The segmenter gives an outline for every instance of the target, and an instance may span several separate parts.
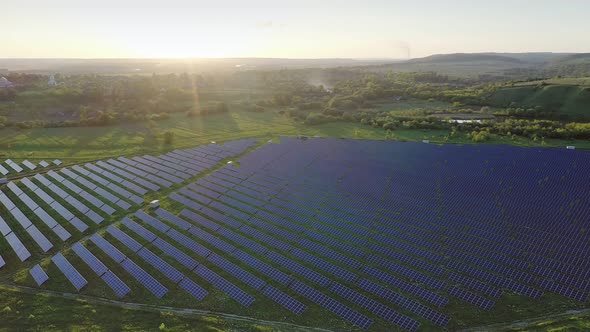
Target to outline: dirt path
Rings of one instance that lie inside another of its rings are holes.
[[[65,293],[39,289],[9,284],[1,284],[0,290],[15,292],[20,292],[37,295],[41,294],[47,296],[58,297],[73,300],[82,300],[93,304],[114,306],[126,309],[154,312],[166,312],[184,316],[209,317],[221,318],[230,321],[237,321],[263,325],[273,327],[281,330],[296,331],[307,331],[330,332],[332,330],[303,326],[284,322],[274,321],[262,320],[244,316],[189,308],[183,308],[126,302],[70,293]]]
[[[565,319],[574,316],[590,316],[590,309],[584,309],[580,310],[569,310],[565,312],[536,317],[524,320],[517,321],[508,323],[502,323],[470,328],[462,330],[460,332],[471,332],[502,331],[512,331],[514,330],[519,331],[523,331],[539,323],[551,320],[556,320]]]

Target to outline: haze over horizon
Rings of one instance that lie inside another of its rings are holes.
[[[491,3],[461,0],[443,3],[433,0],[414,1],[378,0],[344,4],[331,0],[319,3],[305,0],[284,4],[280,9],[276,3],[266,0],[254,0],[246,6],[239,1],[231,0],[215,2],[170,0],[164,4],[147,1],[106,1],[88,6],[69,0],[58,0],[50,3],[29,0],[25,6],[21,3],[3,3],[0,8],[5,14],[0,25],[0,58],[243,58],[247,57],[270,58],[305,58],[408,59],[443,53],[512,52],[536,52],[581,53],[590,51],[584,32],[590,30],[590,22],[586,16],[590,9],[590,2],[582,0],[550,1],[501,0]]]

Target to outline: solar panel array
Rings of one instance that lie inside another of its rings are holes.
[[[145,203],[142,196],[173,184],[158,176],[170,176],[183,181],[217,164],[221,159],[241,153],[254,144],[257,140],[249,139],[218,145],[206,146],[183,150],[178,150],[156,157],[146,155],[140,158],[148,164],[138,164],[124,157],[80,165],[49,171],[44,175],[38,173],[32,176],[22,178],[19,182],[10,182],[6,185],[7,193],[0,191],[0,205],[8,212],[0,217],[0,230],[19,260],[26,261],[32,254],[24,245],[27,241],[12,231],[15,224],[23,228],[44,253],[53,249],[54,245],[43,232],[46,226],[62,241],[68,240],[74,235],[64,225],[64,220],[81,233],[89,228],[84,219],[99,224],[119,210],[129,210],[133,205]],[[5,163],[10,170],[19,173],[24,170],[16,163],[8,158]],[[38,170],[37,166],[26,160],[21,163],[29,170]],[[141,170],[143,165],[152,170],[156,170],[157,175]],[[0,165],[0,173],[5,175],[11,172]],[[50,166],[47,162],[41,161],[38,166],[44,168]],[[62,162],[56,159],[51,163],[56,166],[60,166]],[[4,258],[0,257],[0,268],[6,264]],[[27,188],[33,195],[22,190],[20,184]],[[46,225],[39,229],[36,222],[41,222]]]
[[[38,264],[31,268],[29,272],[35,281],[38,286],[40,286],[46,282],[49,278],[45,271],[43,270],[39,264]]]
[[[416,330],[424,319],[445,328],[450,318],[439,311],[452,300],[490,310],[502,292],[507,290],[537,300],[547,291],[585,302],[590,291],[590,284],[583,279],[590,275],[584,254],[588,252],[587,245],[581,242],[584,227],[583,218],[590,206],[579,185],[590,182],[581,165],[590,160],[588,153],[548,149],[525,149],[510,147],[436,147],[423,144],[321,139],[303,141],[285,138],[281,144],[270,144],[242,158],[239,168],[227,166],[171,195],[171,199],[187,207],[180,214],[193,225],[168,216],[161,217],[219,251],[229,253],[271,280],[281,280],[266,261],[368,310],[378,316],[408,330]],[[545,200],[544,214],[535,213],[536,221],[524,215],[517,203],[538,207],[525,190],[515,190],[514,186],[525,186],[534,192],[551,192],[561,205]],[[577,224],[562,230],[547,218],[556,218]],[[284,278],[282,284],[293,285],[293,281]],[[540,246],[548,240],[551,250]],[[244,252],[242,248],[257,255],[262,260]]]
[[[87,280],[73,267],[73,266],[60,252],[51,259],[58,268],[70,282],[78,291],[88,284]]]

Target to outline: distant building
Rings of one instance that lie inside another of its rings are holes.
[[[55,77],[52,73],[52,75],[50,75],[48,83],[49,86],[56,86],[58,84],[55,79]]]
[[[0,77],[0,88],[9,88],[13,86],[13,83],[9,81],[9,80],[4,77]]]

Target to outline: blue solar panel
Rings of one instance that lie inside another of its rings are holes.
[[[319,269],[329,273],[336,277],[348,282],[352,283],[358,279],[358,275],[343,268],[320,258],[312,254],[306,252],[297,248],[296,248],[290,252],[295,257]]]
[[[455,297],[466,302],[480,307],[485,310],[490,310],[494,304],[494,302],[474,293],[460,288],[453,285],[448,291],[450,295]]]
[[[70,282],[78,291],[84,287],[88,282],[72,265],[60,252],[51,259],[58,268]]]
[[[278,289],[268,284],[263,290],[263,294],[282,306],[297,315],[301,315],[305,311],[306,307],[304,304]]]
[[[152,244],[169,256],[173,258],[186,267],[192,270],[199,264],[196,261],[177,248],[165,241],[158,237]]]
[[[162,273],[171,280],[175,283],[177,283],[184,278],[184,275],[165,261],[157,255],[152,252],[146,248],[142,248],[138,253],[139,256]]]
[[[396,293],[384,287],[362,278],[357,284],[360,287],[366,291],[391,302],[399,306],[423,317],[424,318],[429,320],[442,327],[446,327],[449,321],[449,317],[430,308],[418,302]]]
[[[229,253],[233,252],[236,248],[232,245],[225,241],[220,239],[209,233],[203,230],[199,229],[193,226],[189,231],[189,233],[206,242],[210,244],[220,250],[224,252]]]
[[[207,291],[203,288],[191,280],[187,278],[184,278],[178,285],[187,292],[195,298],[200,301],[202,301],[207,294],[208,296],[208,291]]]
[[[117,296],[121,298],[128,294],[131,290],[126,284],[122,281],[111,271],[107,271],[106,273],[101,276],[101,279],[114,291]]]
[[[144,238],[150,242],[153,242],[157,237],[155,234],[130,219],[126,217],[122,220],[122,224],[124,225]]]
[[[291,271],[296,274],[300,275],[305,278],[323,287],[327,287],[331,280],[319,273],[306,267],[280,254],[274,252],[270,252],[266,255],[271,261]]]
[[[171,228],[167,233],[168,237],[169,236],[177,242],[199,255],[199,256],[206,257],[212,252],[205,247],[181,233]]]
[[[334,293],[351,302],[361,306],[362,307],[388,321],[393,323],[406,330],[410,331],[414,331],[418,329],[420,325],[419,322],[398,312],[345,286],[335,282],[330,286],[330,290]]]
[[[258,254],[265,254],[268,250],[266,247],[239,234],[227,228],[222,227],[216,231],[217,233],[229,239],[240,246],[248,249]]]
[[[222,257],[218,255],[213,253],[207,259],[211,262],[238,279],[248,285],[258,290],[262,289],[266,284],[264,281],[247,271],[246,271],[237,265]]]
[[[159,217],[169,221],[175,225],[183,229],[189,229],[191,225],[181,218],[163,209],[158,209],[157,208],[156,213]]]
[[[269,277],[273,280],[283,285],[288,285],[293,279],[291,276],[256,258],[240,250],[236,250],[232,255],[239,260],[255,269],[261,273]]]
[[[23,262],[28,259],[31,255],[30,253],[23,244],[14,232],[9,234],[5,236],[5,238],[13,250],[21,261],[22,262]]]
[[[273,247],[279,250],[279,251],[283,251],[288,252],[293,248],[289,244],[257,229],[251,227],[247,225],[243,225],[245,226],[240,227],[240,231],[259,241],[264,243],[269,246]]]
[[[33,278],[38,286],[40,286],[46,282],[49,278],[45,271],[43,270],[39,264],[36,264],[29,272],[30,274]]]
[[[147,289],[155,296],[158,298],[162,298],[169,290],[165,287],[149,274],[140,267],[130,260],[126,258],[121,264],[121,266]]]
[[[329,310],[348,321],[363,329],[368,329],[374,322],[373,320],[366,316],[329,297],[313,288],[298,281],[296,281],[289,287],[294,291],[307,298],[317,304]]]
[[[184,205],[185,206],[197,211],[201,209],[202,207],[203,206],[181,195],[175,193],[171,193],[168,197],[173,200]]]
[[[138,252],[142,247],[142,245],[125,233],[118,228],[112,225],[111,225],[107,228],[107,232],[134,252]]]
[[[153,217],[147,214],[141,210],[138,210],[135,214],[135,216],[142,220],[144,223],[154,228],[163,233],[166,233],[170,228],[171,227],[165,224]],[[159,209],[155,211],[160,217],[164,211],[165,210]],[[168,213],[167,210],[166,213]]]
[[[73,244],[72,249],[98,276],[102,276],[109,269],[95,256],[85,247],[80,243]]]
[[[214,272],[202,265],[200,265],[193,271],[198,275],[207,281],[223,291],[229,296],[244,306],[249,307],[255,300],[255,298],[238,287],[228,281]]]
[[[116,248],[102,237],[99,234],[95,233],[89,239],[110,257],[118,263],[121,263],[127,257]]]
[[[183,209],[180,214],[190,220],[194,224],[198,225],[203,226],[213,231],[219,230],[220,225],[198,214],[185,209]],[[192,226],[182,219],[178,218],[179,220],[176,221],[176,224],[180,223],[180,224],[184,225],[183,229],[187,230]]]

